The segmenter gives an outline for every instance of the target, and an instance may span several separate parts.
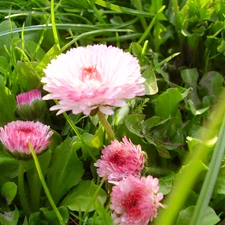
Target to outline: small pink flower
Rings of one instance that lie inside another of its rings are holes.
[[[138,60],[129,53],[124,52],[120,49],[116,47],[103,45],[95,45],[91,46],[73,48],[64,54],[59,55],[55,60],[54,58],[44,71],[46,76],[42,78],[42,82],[45,83],[43,88],[50,93],[42,98],[45,100],[58,99],[60,104],[51,107],[51,110],[59,110],[57,114],[72,110],[73,115],[83,112],[86,116],[90,114],[92,110],[98,109],[105,114],[113,114],[111,107],[120,107],[126,105],[125,100],[140,96],[145,95],[145,88],[143,84],[145,80],[141,75]]]
[[[118,181],[125,177],[129,175],[133,175],[134,176],[139,177],[142,169],[143,169],[144,165],[144,159],[140,145],[136,146],[129,140],[125,137],[124,137],[121,142],[120,142],[116,140],[111,141],[111,144],[107,146],[102,150],[102,154],[101,159],[97,160],[98,161],[94,164],[97,168],[98,166],[97,172],[100,177],[107,176],[106,179],[112,181]]]
[[[22,158],[31,155],[30,150],[28,146],[28,142],[30,142],[34,149],[36,153],[40,153],[47,148],[48,145],[50,144],[49,139],[53,134],[53,132],[49,130],[51,128],[50,127],[39,122],[23,121],[21,121],[17,120],[19,121],[14,121],[9,123],[3,127],[0,128],[0,139],[3,144],[7,150],[15,156],[19,158]]]
[[[157,217],[159,207],[163,206],[160,202],[163,198],[163,194],[159,192],[158,179],[151,176],[146,177],[138,178],[130,176],[118,182],[116,186],[113,186],[111,194],[111,204],[110,209],[113,210],[112,217],[116,224],[125,225],[146,225],[155,218]]]
[[[32,102],[37,99],[40,100],[42,100],[41,91],[37,89],[32,89],[34,90],[30,90],[30,91],[19,94],[16,96],[18,107],[19,107],[24,104],[29,104],[30,106]]]

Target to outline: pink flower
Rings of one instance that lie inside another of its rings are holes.
[[[95,45],[91,46],[74,48],[64,54],[59,55],[55,60],[54,58],[44,71],[46,76],[42,78],[42,82],[45,83],[43,88],[50,93],[42,98],[45,100],[58,99],[60,104],[51,107],[51,110],[59,110],[57,114],[72,110],[73,115],[83,112],[86,116],[90,114],[93,109],[98,109],[105,114],[113,114],[113,110],[109,107],[120,107],[125,105],[125,100],[140,96],[145,95],[145,88],[143,84],[145,80],[141,75],[138,60],[129,53],[125,53],[120,49],[116,47],[103,45]]]
[[[40,100],[42,100],[41,91],[36,89],[32,89],[34,90],[30,90],[30,91],[19,94],[16,96],[18,107],[19,107],[24,104],[29,104],[30,106],[32,102],[37,99]]]
[[[16,114],[18,115],[20,119],[27,121],[39,121],[37,120],[43,121],[43,119],[48,109],[45,101],[42,100],[41,91],[36,89],[32,90],[30,90],[30,91],[19,94],[16,96],[17,102]]]
[[[39,122],[23,121],[21,121],[17,120],[19,121],[14,121],[9,123],[3,127],[0,128],[0,139],[3,144],[8,151],[15,156],[19,158],[23,158],[30,155],[31,154],[28,145],[28,141],[31,143],[36,153],[40,153],[47,148],[48,145],[50,144],[49,139],[53,134],[53,132],[49,130],[51,128],[50,127]]]
[[[140,145],[136,146],[129,140],[125,137],[124,137],[121,142],[120,142],[116,140],[111,141],[111,144],[107,146],[102,150],[102,154],[101,159],[97,160],[98,161],[94,164],[97,168],[98,166],[97,172],[100,177],[107,176],[106,179],[112,181],[118,181],[127,176],[132,175],[136,177],[139,177],[142,169],[143,169],[144,165],[144,159]]]
[[[130,176],[117,183],[117,185],[112,187],[111,198],[111,204],[110,208],[113,210],[112,217],[116,224],[125,225],[146,225],[156,217],[158,213],[158,207],[163,206],[160,202],[163,198],[163,194],[159,192],[158,179],[151,176],[146,177],[138,178]]]

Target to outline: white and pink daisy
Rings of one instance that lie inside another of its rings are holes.
[[[114,223],[122,225],[147,225],[151,222],[157,217],[159,207],[163,206],[160,202],[163,198],[163,194],[159,192],[158,179],[151,176],[139,178],[132,176],[128,176],[130,177],[125,178],[119,182],[112,188],[111,197],[111,204],[110,209],[113,211],[112,216]]]
[[[53,134],[52,130],[50,132],[50,127],[39,122],[25,121],[21,121],[17,120],[19,121],[14,121],[7,124],[3,127],[0,128],[0,140],[8,151],[10,153],[18,158],[26,158],[30,156],[31,154],[30,150],[28,146],[28,142],[30,142],[34,149],[34,151],[38,154],[44,151],[50,143],[49,139]]]
[[[94,45],[90,46],[73,48],[64,54],[59,55],[55,60],[54,58],[44,71],[46,76],[41,79],[44,84],[44,89],[50,93],[43,97],[44,100],[58,99],[59,103],[51,108],[51,110],[59,110],[57,114],[72,110],[73,115],[83,112],[85,115],[89,115],[93,110],[99,110],[105,114],[113,114],[111,107],[121,107],[125,105],[125,100],[133,98],[136,96],[141,96],[145,95],[145,88],[143,84],[145,80],[141,75],[140,71],[140,67],[136,58],[129,53],[124,52],[120,49],[116,47],[103,45]]]
[[[110,181],[118,181],[130,175],[132,175],[136,177],[140,177],[141,171],[143,169],[144,165],[144,158],[142,152],[141,146],[139,145],[135,146],[131,141],[126,138],[128,137],[124,137],[120,143],[118,140],[113,140],[110,145],[106,146],[102,151],[101,159],[97,160],[98,161],[94,164],[97,168],[98,166],[97,172],[100,177],[102,177],[106,175],[106,179]]]
[[[42,100],[41,91],[37,89],[32,89],[34,90],[31,90],[27,92],[22,93],[17,95],[16,98],[18,107],[20,107],[22,105],[27,104],[31,105],[34,100]]]

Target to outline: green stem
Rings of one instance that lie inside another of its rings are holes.
[[[211,197],[213,190],[219,171],[222,159],[224,154],[225,146],[224,140],[225,136],[225,116],[223,122],[223,123],[219,133],[218,139],[213,154],[209,167],[207,174],[204,180],[204,182],[200,193],[190,224],[195,225],[196,225],[200,224],[206,208],[207,207]]]
[[[43,173],[42,173],[40,165],[36,154],[33,148],[33,147],[29,141],[28,144],[30,150],[35,163],[36,168],[41,182],[44,189],[47,197],[52,207],[55,212],[56,216],[57,216],[60,223],[60,225],[65,225],[65,222],[64,224],[63,219],[61,215],[58,210],[58,209],[55,204],[50,193],[50,192],[44,179]]]
[[[59,50],[60,48],[60,47],[58,35],[56,26],[55,17],[55,11],[54,4],[54,0],[51,0],[51,15],[52,29],[55,42],[55,43],[58,48]]]
[[[105,117],[105,116],[99,109],[97,114],[101,123],[105,129],[106,132],[110,140],[114,140],[115,139],[115,135],[111,127],[111,125],[110,125]]]
[[[165,7],[166,6],[162,6],[157,13],[156,13],[151,22],[145,30],[141,37],[140,38],[137,43],[140,44],[144,41],[149,34],[153,26],[157,20],[157,15],[163,11]]]
[[[106,179],[106,174],[102,179],[95,192],[94,193],[92,198],[87,206],[83,216],[83,217],[85,221],[85,218],[87,215],[91,207],[96,199],[97,196],[102,186]]]
[[[30,213],[29,207],[28,205],[28,201],[27,197],[25,193],[24,176],[24,162],[23,160],[19,160],[19,164],[18,179],[18,183],[19,197],[22,208],[26,216],[27,214],[27,217]]]
[[[173,8],[175,16],[175,21],[177,30],[180,32],[180,27],[181,29],[180,25],[180,21],[179,10],[178,1],[176,0],[172,0]]]
[[[41,195],[42,189],[42,185],[39,178],[36,168],[35,168],[30,171],[27,172],[27,177],[30,189],[30,203],[32,212],[38,212],[40,208]]]
[[[147,28],[147,23],[145,19],[145,18],[140,16],[139,18],[143,28],[145,31]],[[137,8],[139,11],[143,11],[142,6],[142,1],[141,0],[137,0],[136,3]]]

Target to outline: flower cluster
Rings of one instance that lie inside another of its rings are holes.
[[[43,100],[59,100],[58,104],[50,108],[52,110],[58,110],[57,115],[66,111],[72,111],[73,114],[83,113],[86,115],[91,115],[98,111],[108,115],[113,114],[112,107],[121,107],[126,104],[125,100],[145,95],[144,79],[141,75],[138,60],[129,53],[124,52],[120,49],[112,46],[100,45],[95,45],[91,46],[73,48],[65,54],[61,54],[48,65],[44,71],[46,75],[41,79],[44,84],[43,89],[50,93],[43,97]],[[127,137],[123,137],[122,141],[112,140],[110,145],[104,147],[101,158],[94,164],[97,168],[97,172],[100,177],[106,176],[106,180],[114,185],[111,194],[111,203],[112,217],[115,223],[122,225],[146,225],[156,217],[163,198],[163,194],[159,192],[158,179],[151,176],[141,177],[141,173],[144,167],[144,158],[140,145],[134,145]],[[37,154],[43,152],[49,144],[49,140],[53,133],[48,126],[38,122],[17,120],[9,123],[0,129],[0,140],[8,151],[19,159],[24,159],[30,156],[29,142],[32,146]],[[41,98],[41,91],[37,90],[31,90],[31,91],[17,95],[17,107],[18,115],[25,120],[38,120],[43,114],[44,104]]]
[[[42,153],[47,147],[50,143],[49,139],[54,134],[50,129],[50,127],[39,122],[30,121],[31,119],[35,120],[41,117],[43,113],[45,104],[42,99],[40,90],[35,89],[16,95],[17,105],[17,112],[20,117],[26,121],[19,120],[10,122],[3,127],[0,127],[0,140],[3,144],[8,152],[17,158],[22,159],[27,159],[31,158],[31,153],[28,145],[29,141],[37,155],[38,154]]]
[[[113,212],[112,217],[116,224],[125,225],[135,224],[138,225],[146,225],[156,217],[158,212],[158,208],[163,205],[159,202],[163,199],[162,193],[159,193],[158,179],[151,176],[146,177],[141,177],[141,172],[144,166],[144,159],[140,145],[136,146],[126,137],[124,137],[121,142],[115,140],[111,141],[111,144],[105,147],[102,151],[101,159],[98,160],[94,165],[98,167],[97,172],[100,177],[106,176],[106,178],[110,183],[114,184],[111,194],[111,205],[110,207]]]

